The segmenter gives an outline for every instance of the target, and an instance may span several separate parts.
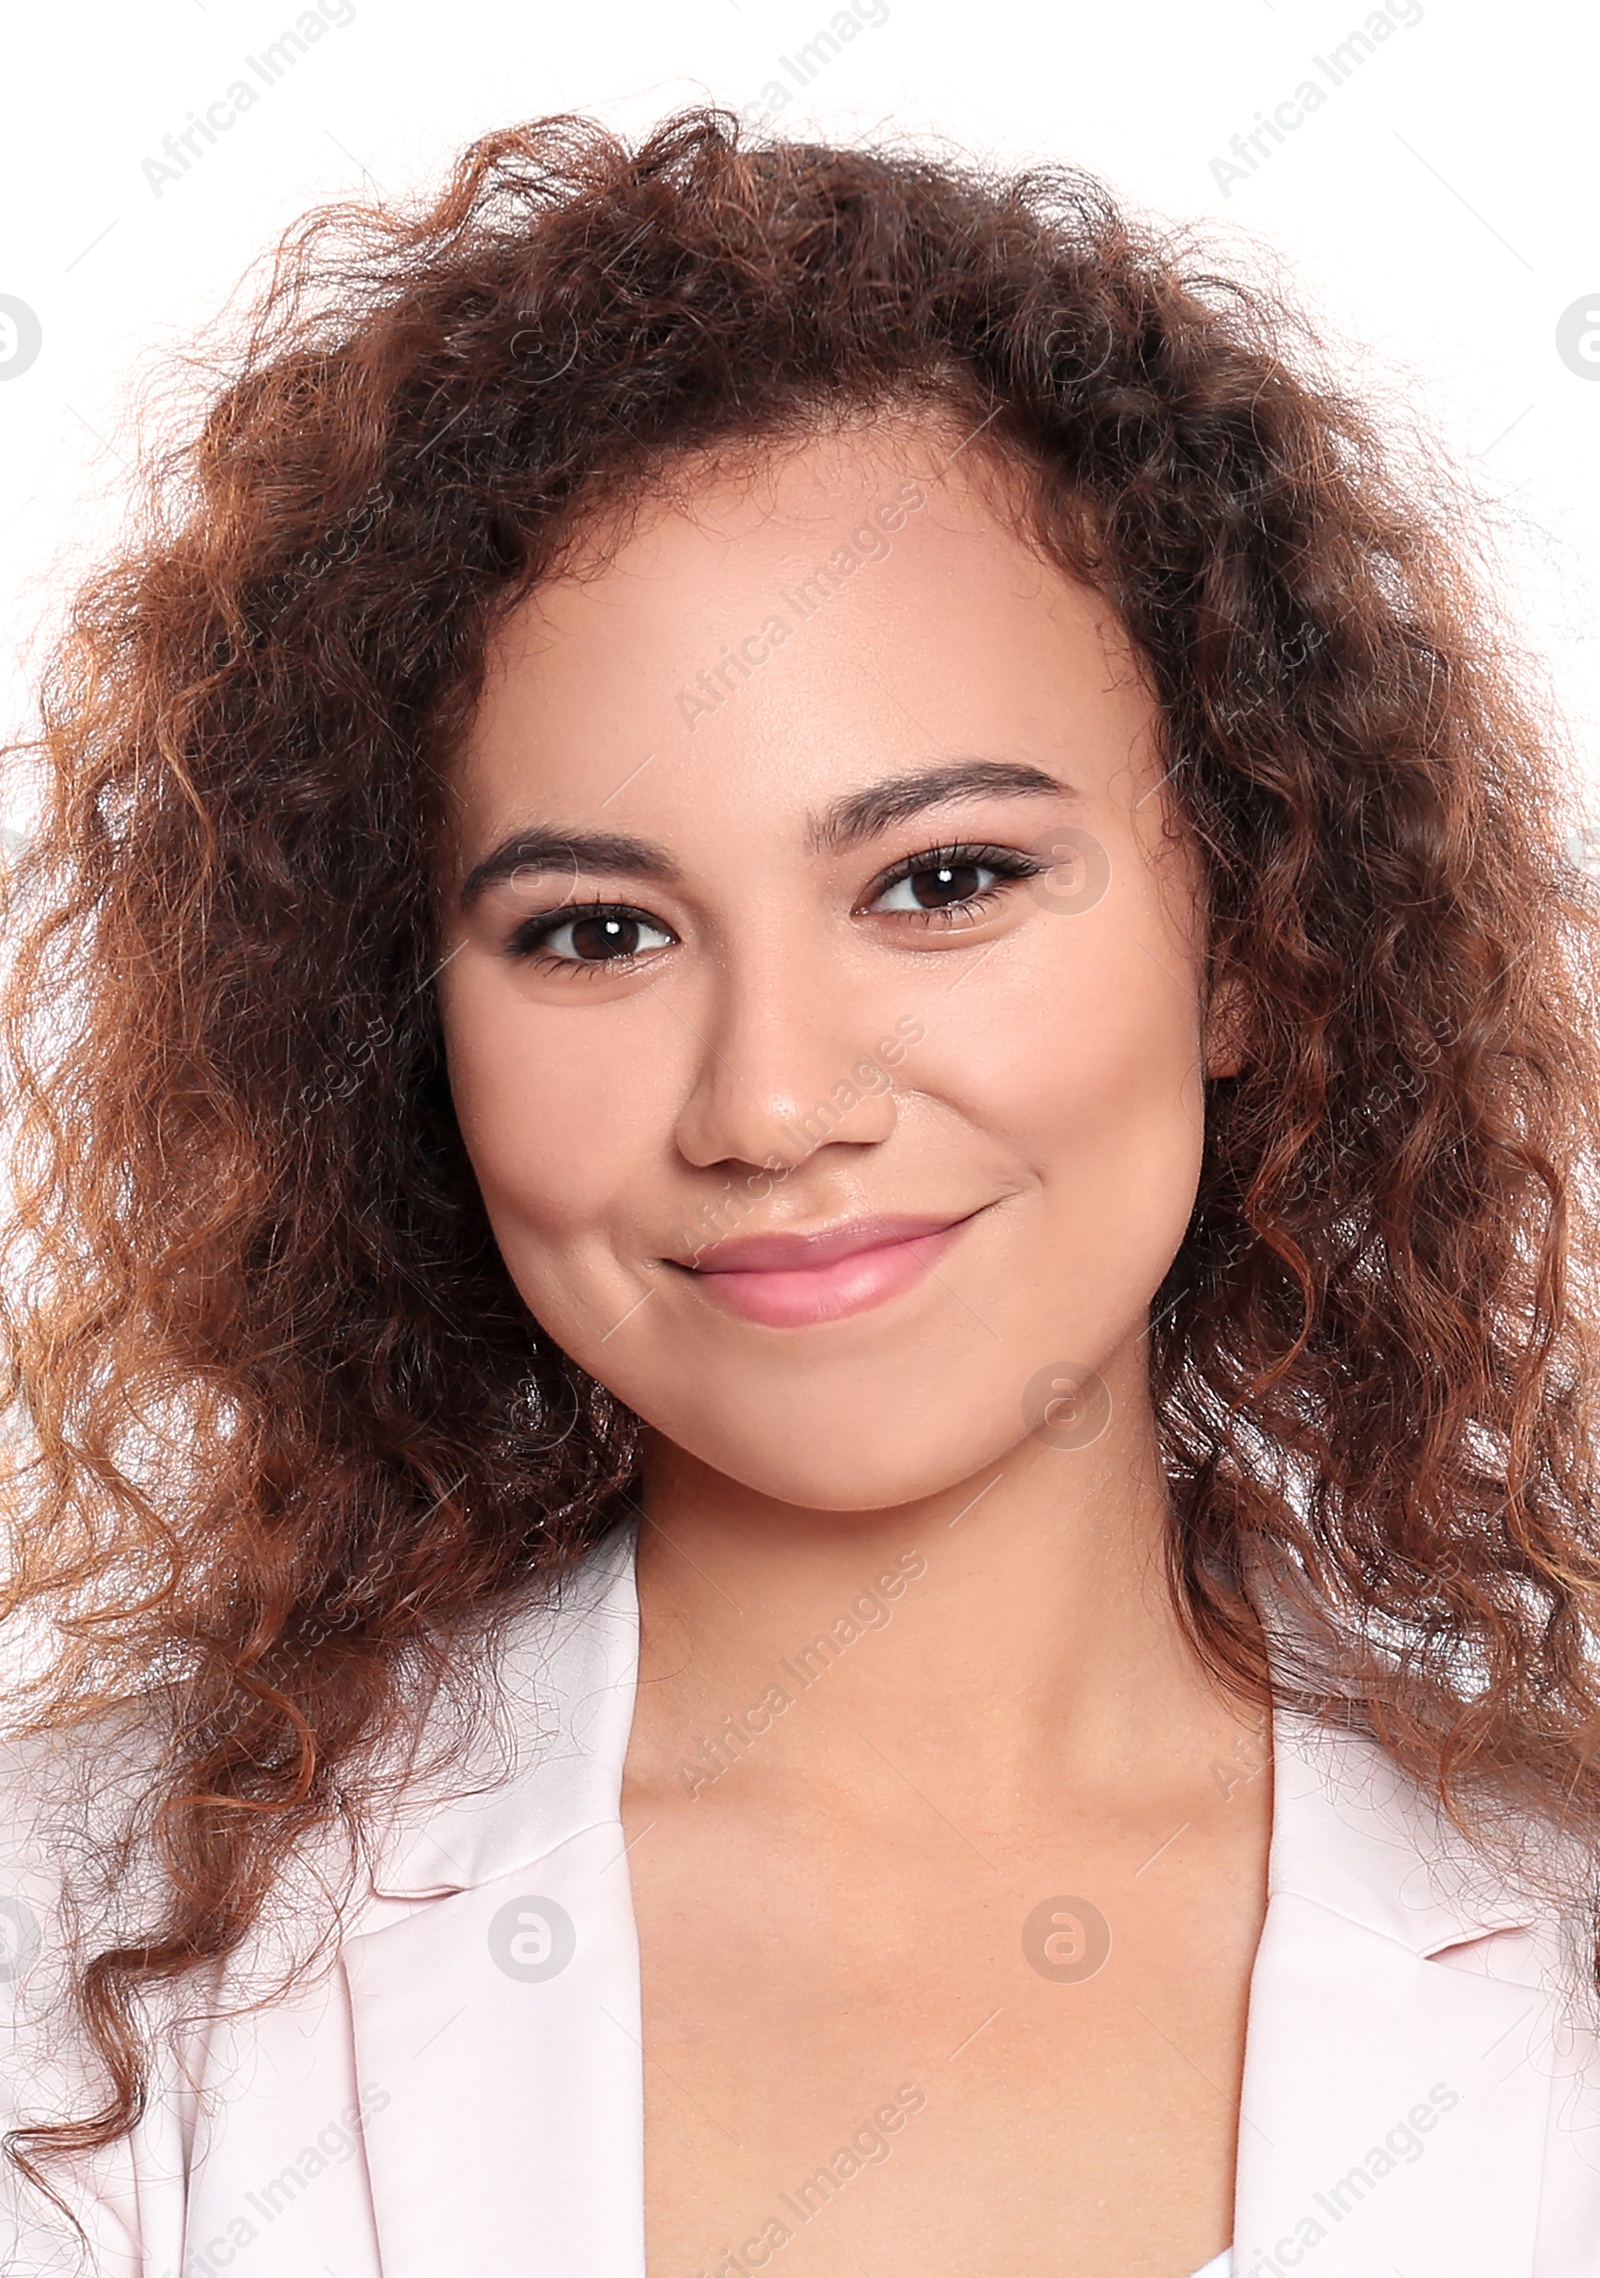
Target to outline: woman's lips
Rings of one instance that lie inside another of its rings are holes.
[[[775,1234],[731,1240],[706,1251],[692,1270],[710,1294],[744,1318],[779,1328],[830,1321],[865,1310],[912,1286],[929,1271],[965,1224],[970,1213],[954,1220],[889,1216],[861,1219],[813,1236]]]

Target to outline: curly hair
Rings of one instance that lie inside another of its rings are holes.
[[[1463,487],[1407,471],[1274,294],[1218,277],[1076,170],[1000,174],[923,155],[752,138],[724,111],[691,110],[629,147],[588,120],[552,117],[478,141],[432,204],[319,209],[288,233],[198,434],[154,464],[137,536],[79,593],[42,690],[48,812],[13,879],[22,926],[1,1011],[16,1088],[16,1215],[0,1300],[16,1451],[7,1622],[47,1647],[16,1704],[25,1731],[59,1734],[132,1709],[159,1725],[159,1778],[128,1838],[154,1866],[153,1915],[76,1966],[76,2011],[108,2082],[99,2110],[8,2139],[18,2164],[116,2140],[150,2090],[142,1999],[236,1953],[301,1847],[373,1810],[385,1754],[474,1663],[474,1645],[627,1515],[637,1484],[637,1421],[533,1327],[496,1248],[453,1117],[433,990],[438,920],[425,881],[491,632],[601,513],[666,482],[688,459],[904,410],[956,423],[1021,482],[1037,541],[1115,604],[1161,699],[1173,808],[1200,851],[1210,903],[1210,975],[1241,992],[1248,1064],[1211,1084],[1199,1200],[1152,1317],[1150,1379],[1170,1486],[1172,1591],[1197,1649],[1241,1698],[1283,1697],[1369,1733],[1485,1846],[1539,1820],[1597,1853],[1595,1293],[1598,1112],[1593,891],[1561,852],[1561,748],[1488,596]],[[1307,1653],[1270,1679],[1250,1578],[1267,1571],[1299,1612]]]

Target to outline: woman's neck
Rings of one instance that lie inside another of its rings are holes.
[[[638,1559],[641,1624],[640,1692],[629,1778],[702,1792],[707,1785],[777,1804],[797,1792],[846,1804],[857,1789],[864,1745],[920,1787],[933,1778],[946,1807],[1023,1816],[1059,1810],[1065,1795],[1096,1813],[1134,1804],[1141,1819],[1215,1766],[1242,1763],[1262,1717],[1224,1696],[1199,1663],[1172,1606],[1166,1576],[1167,1498],[1148,1409],[1123,1407],[1094,1446],[1065,1452],[1028,1439],[977,1475],[916,1502],[868,1512],[796,1509],[761,1497],[657,1439],[649,1452]]]

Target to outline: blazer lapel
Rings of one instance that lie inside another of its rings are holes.
[[[1279,1711],[1275,1719],[1275,1784],[1268,1913],[1252,1976],[1238,2162],[1233,2278],[1280,2278],[1306,2261],[1316,2278],[1530,2278],[1552,2086],[1545,2051],[1555,2001],[1521,1960],[1493,1977],[1439,1958],[1474,1941],[1528,1929],[1536,1917],[1526,1900],[1493,1883],[1460,1837],[1440,1821],[1375,1745]],[[1527,1943],[1500,1939],[1513,1956]]]
[[[434,2278],[451,2269],[516,2272],[523,2278],[644,2278],[643,2108],[638,1951],[618,1801],[637,1676],[637,1615],[630,1533],[624,1530],[583,1569],[575,1596],[519,1629],[505,1672],[520,1744],[511,1783],[446,1807],[379,1869],[377,1913],[395,1917],[350,1939],[343,1948],[358,2076],[369,2105],[365,2145],[384,2278]]]
[[[558,1605],[519,1624],[504,1661],[512,1773],[477,1795],[413,1807],[376,1870],[373,1909],[342,1953],[383,2278],[436,2278],[445,2269],[516,2271],[523,2278],[644,2278],[643,2096],[638,1948],[619,1800],[638,1668],[632,1529],[622,1528],[586,1563]],[[1305,2260],[1315,2278],[1533,2278],[1542,2166],[1551,2111],[1553,1977],[1538,1961],[1535,1909],[1494,1880],[1375,1745],[1277,1712],[1268,1913],[1252,1976],[1238,2160],[1233,2278],[1285,2278]],[[1536,2278],[1582,2278],[1564,2248],[1540,2262]],[[1495,1944],[1494,1975],[1460,1961]],[[1587,2193],[1574,2198],[1573,2236],[1587,2225]]]

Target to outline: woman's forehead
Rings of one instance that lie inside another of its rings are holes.
[[[462,759],[462,788],[470,799],[535,779],[554,789],[636,799],[676,778],[708,795],[719,777],[733,777],[739,790],[814,804],[893,765],[928,765],[957,756],[1056,767],[1076,750],[1077,766],[1102,779],[1148,741],[1154,702],[1114,613],[1096,592],[1043,559],[941,436],[858,433],[787,451],[754,478],[716,471],[696,493],[660,500],[600,562],[540,586],[502,627]]]

